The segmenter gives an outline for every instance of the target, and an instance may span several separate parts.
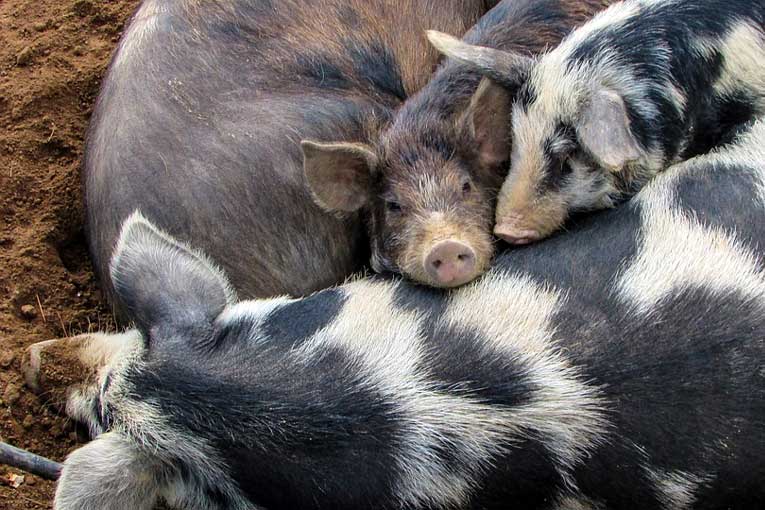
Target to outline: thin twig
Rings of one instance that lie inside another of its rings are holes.
[[[69,336],[67,332],[66,327],[64,323],[61,315],[60,312],[56,311],[56,313],[58,317],[60,322],[60,326],[62,327],[63,335],[64,338],[68,338]]]
[[[40,310],[41,316],[43,320],[44,323],[47,323],[47,319],[43,310],[43,308],[38,294],[36,294],[36,298],[38,306]]]

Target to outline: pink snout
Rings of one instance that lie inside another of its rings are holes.
[[[501,224],[497,224],[494,229],[494,234],[498,237],[511,244],[518,245],[523,245],[531,243],[538,240],[542,237],[538,231],[529,229],[520,228],[511,223],[503,223]]]
[[[477,262],[474,250],[465,244],[455,241],[448,240],[436,243],[424,260],[425,271],[437,285],[445,287],[452,287],[464,284],[475,278]]]

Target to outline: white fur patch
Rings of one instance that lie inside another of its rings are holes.
[[[560,473],[571,488],[575,485],[570,473],[604,437],[608,425],[604,413],[606,404],[601,397],[599,389],[582,381],[579,371],[568,363],[552,341],[553,330],[550,325],[551,316],[566,301],[559,292],[540,286],[521,276],[491,274],[453,294],[444,319],[453,326],[462,325],[475,329],[499,355],[506,356],[518,361],[527,368],[527,377],[539,390],[533,395],[529,403],[506,410],[507,419],[524,429],[541,433],[548,449],[555,459]]]
[[[700,486],[710,481],[712,477],[706,476],[700,476],[690,473],[678,470],[674,471],[665,471],[645,466],[642,466],[648,477],[654,484],[657,495],[662,504],[662,508],[666,510],[687,510],[692,508],[697,499],[695,494]]]
[[[399,478],[395,492],[402,502],[456,506],[465,502],[472,484],[469,473],[460,473],[457,466],[446,466],[437,456],[446,432],[459,436],[460,442],[449,444],[449,448],[458,448],[468,464],[483,464],[490,458],[507,424],[489,407],[472,402],[468,399],[444,395],[431,390],[419,367],[423,360],[422,340],[420,334],[420,323],[416,313],[397,310],[392,304],[396,283],[371,284],[361,281],[346,285],[347,299],[339,315],[333,322],[295,350],[295,354],[307,361],[321,355],[321,351],[328,347],[341,347],[355,360],[361,363],[368,384],[387,397],[404,420],[404,433],[397,453]]]
[[[273,312],[281,307],[298,300],[298,299],[282,296],[273,298],[241,301],[226,308],[215,321],[220,326],[228,326],[240,322],[246,322],[249,324],[257,325],[261,323]]]
[[[662,298],[688,288],[699,287],[714,291],[724,291],[737,290],[748,296],[765,299],[765,276],[759,267],[756,256],[737,241],[735,237],[718,229],[705,228],[695,219],[680,211],[668,208],[660,209],[655,203],[644,208],[644,237],[638,257],[622,274],[617,284],[617,289],[621,296],[635,304],[640,313],[649,313]]]
[[[597,504],[591,500],[582,496],[574,495],[566,495],[558,498],[551,510],[602,510],[602,505]]]
[[[729,94],[741,90],[760,92],[754,96],[756,103],[756,109],[761,112],[765,109],[765,74],[762,69],[765,65],[765,35],[760,28],[743,21],[733,28],[720,44],[718,49],[724,57],[724,65],[720,76],[713,86],[718,94]]]
[[[742,164],[760,172],[760,182],[765,172],[765,150],[762,142],[765,138],[765,125],[758,123],[734,145],[676,166],[657,178],[634,199],[641,205],[643,228],[642,243],[637,257],[621,274],[616,285],[617,292],[625,299],[634,303],[640,313],[649,313],[663,297],[690,287],[699,287],[718,292],[735,290],[746,296],[765,301],[765,275],[755,254],[736,239],[735,234],[703,226],[696,218],[672,206],[675,189],[674,182],[679,176],[692,171],[697,166],[711,166],[716,163]],[[761,185],[760,196],[765,206],[765,185]]]
[[[116,433],[108,433],[72,453],[67,459],[57,486],[54,504],[55,510],[102,510],[106,508],[117,510],[151,510],[157,500],[159,483],[153,472],[156,467],[150,457],[141,454],[130,440]]]

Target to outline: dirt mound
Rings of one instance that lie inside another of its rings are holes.
[[[103,73],[126,20],[138,4],[138,0],[7,0],[0,2],[0,294],[0,436],[2,440],[59,461],[81,441],[83,435],[54,411],[49,397],[32,395],[24,386],[19,369],[23,351],[30,343],[96,329],[114,327],[110,311],[104,308],[87,255],[82,226],[83,215],[80,182],[80,167],[85,129]],[[54,484],[26,474],[25,483],[16,489],[0,484],[0,510],[51,508]],[[0,465],[0,479],[15,471]]]

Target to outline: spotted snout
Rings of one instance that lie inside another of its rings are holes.
[[[468,282],[476,277],[478,273],[477,261],[475,251],[469,246],[461,242],[452,240],[446,240],[435,244],[423,260],[424,270],[436,285],[444,287],[452,287],[461,285]]]

